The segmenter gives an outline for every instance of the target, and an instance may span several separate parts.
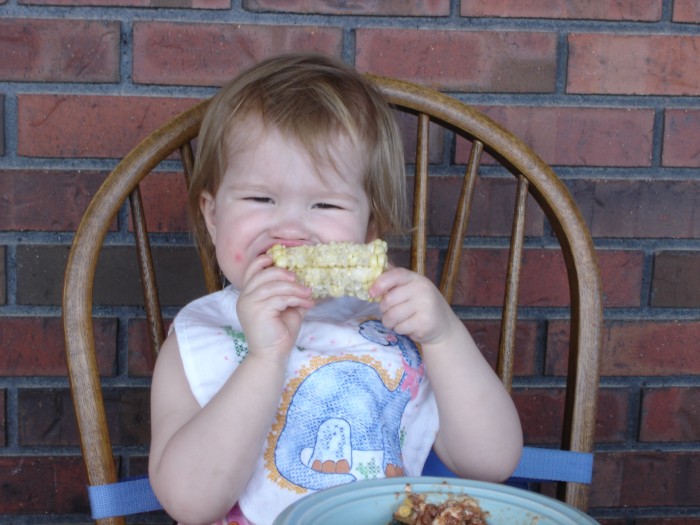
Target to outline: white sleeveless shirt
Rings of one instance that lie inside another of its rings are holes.
[[[270,524],[283,509],[301,497],[314,491],[344,483],[396,474],[419,475],[438,431],[437,409],[418,348],[410,339],[386,329],[381,323],[378,304],[342,297],[319,303],[306,316],[298,338],[289,358],[284,391],[275,421],[272,425],[249,484],[239,499],[240,508],[248,520],[257,525]],[[237,291],[229,287],[190,303],[175,317],[174,326],[186,375],[195,398],[203,406],[217,393],[247,354],[247,345],[236,314]]]

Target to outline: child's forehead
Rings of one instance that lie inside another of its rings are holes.
[[[245,162],[256,156],[263,161],[276,154],[276,150],[283,151],[290,149],[295,150],[312,164],[322,179],[334,179],[334,175],[354,179],[359,177],[363,183],[367,159],[362,147],[352,140],[348,134],[342,131],[314,136],[307,135],[300,137],[293,133],[275,126],[265,126],[258,122],[232,129],[227,139],[227,163]]]

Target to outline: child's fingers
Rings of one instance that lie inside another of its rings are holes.
[[[301,288],[305,288],[298,282],[294,273],[288,270],[274,266],[266,265],[264,261],[255,260],[250,266],[246,272],[243,284],[243,291],[256,288],[270,282],[278,282],[293,283]]]
[[[412,318],[413,318],[416,312],[411,303],[407,301],[402,302],[389,306],[382,304],[382,323],[384,326],[401,334],[407,334],[406,328],[406,322]]]
[[[253,262],[249,265],[244,274],[244,285],[254,276],[263,270],[271,266],[272,264],[272,258],[266,254],[262,254],[252,261]]]
[[[281,278],[265,279],[253,279],[246,287],[242,295],[249,297],[254,301],[258,303],[268,301],[272,301],[277,306],[285,305],[290,306],[309,305],[314,303],[311,297],[311,289],[300,284],[294,280],[287,280],[283,274]]]
[[[383,298],[389,291],[399,287],[409,282],[412,275],[416,275],[406,269],[392,266],[377,278],[369,289],[369,295],[373,298]]]

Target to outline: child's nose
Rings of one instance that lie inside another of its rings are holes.
[[[289,240],[304,240],[308,238],[309,234],[308,221],[300,210],[289,209],[287,210],[281,210],[277,215],[273,226],[271,230],[272,236],[277,238]]]

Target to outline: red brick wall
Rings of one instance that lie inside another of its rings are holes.
[[[83,472],[67,386],[60,317],[62,274],[72,234],[88,201],[107,172],[143,136],[249,64],[268,55],[292,49],[319,50],[340,56],[363,71],[401,77],[439,88],[477,106],[521,136],[553,166],[572,191],[593,233],[603,273],[606,312],[592,513],[608,525],[700,524],[700,147],[700,0],[489,0],[422,0],[347,2],[311,0],[0,0],[0,523],[87,523]],[[115,221],[100,268],[96,289],[98,350],[121,471],[125,475],[143,472],[148,440],[148,359],[137,289],[126,284],[138,274],[132,261],[126,210]],[[561,260],[552,255],[553,235],[536,213],[527,224],[533,248],[527,250],[523,294],[530,313],[520,326],[516,395],[529,443],[554,442],[563,400],[556,376],[561,375],[568,325],[559,318],[566,301]],[[159,233],[156,255],[169,315],[202,290],[201,280],[186,270],[196,261],[185,235],[186,222],[175,198],[185,190],[178,181],[165,192],[155,183],[144,188],[152,228]],[[486,275],[505,257],[497,244],[478,241],[464,262],[471,275]],[[456,299],[471,313],[476,301],[499,304],[494,289],[476,282]],[[486,352],[497,344],[492,321],[468,321]],[[503,233],[503,219],[494,211],[474,227],[481,239]],[[497,178],[480,185],[480,203],[495,203],[502,196]],[[456,180],[447,175],[433,197],[447,208]],[[465,162],[463,143],[456,144],[456,162]],[[433,233],[445,227],[437,216]]]

